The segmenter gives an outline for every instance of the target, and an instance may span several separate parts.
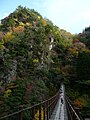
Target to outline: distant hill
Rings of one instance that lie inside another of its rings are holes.
[[[90,50],[90,27],[87,27],[87,29],[86,27],[84,31],[83,29],[83,32],[79,34],[80,41],[86,44],[86,45]]]

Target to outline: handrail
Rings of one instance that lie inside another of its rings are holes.
[[[49,120],[49,119],[56,104],[58,100],[60,91],[60,89],[55,95],[47,100],[44,101],[40,103],[36,104],[32,106],[30,106],[26,108],[21,108],[23,109],[16,111],[18,112],[11,113],[11,114],[0,117],[0,120],[4,120],[3,119],[15,116],[18,116],[18,120],[23,120],[23,113],[28,110],[29,110],[31,114],[30,113],[31,120],[34,120],[35,119],[35,115],[37,112],[38,109],[39,111],[39,116],[38,114],[39,120],[41,120],[42,117],[41,112],[43,108],[43,120]]]
[[[71,103],[71,102],[67,96],[66,95],[66,100],[68,112],[69,116],[67,117],[71,117],[68,119],[73,120],[83,120],[83,118],[78,114],[80,113],[77,114],[76,110],[74,108]]]
[[[21,109],[16,112],[11,113],[7,115],[0,117],[0,120],[18,120],[16,119],[21,120],[36,120],[36,116],[38,119],[39,120],[49,120],[50,117],[51,119],[52,112],[53,112],[56,105],[59,99],[61,90],[60,88],[59,91],[53,96],[47,100],[43,101],[40,103],[36,104],[32,106],[29,106],[25,108],[22,107]],[[68,115],[68,119],[71,120],[83,120],[83,119],[74,108],[71,101],[70,100],[66,94],[65,93],[66,106]],[[27,119],[24,114],[26,113],[24,112],[28,112],[29,116],[29,118]]]

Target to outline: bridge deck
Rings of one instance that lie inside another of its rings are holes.
[[[68,120],[66,106],[65,99],[64,99],[65,97],[64,93],[65,93],[64,85],[62,83],[61,87],[61,91],[62,91],[60,94],[59,100],[54,110],[50,119],[48,120]],[[63,99],[63,100],[62,101],[62,99]]]

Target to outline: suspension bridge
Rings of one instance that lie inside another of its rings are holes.
[[[22,108],[16,112],[0,117],[0,120],[83,120],[83,119],[80,115],[78,111],[76,110],[72,104],[72,103],[68,97],[67,96],[65,91],[65,87],[63,83],[61,83],[61,85],[60,89],[54,96],[49,99],[42,102],[26,108]],[[29,117],[28,119],[25,115],[25,113],[27,113]]]

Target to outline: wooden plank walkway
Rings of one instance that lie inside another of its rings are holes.
[[[68,120],[67,113],[66,105],[65,100],[65,91],[64,86],[62,83],[60,90],[61,88],[61,94],[60,92],[59,100],[54,110],[50,119],[48,120]]]

